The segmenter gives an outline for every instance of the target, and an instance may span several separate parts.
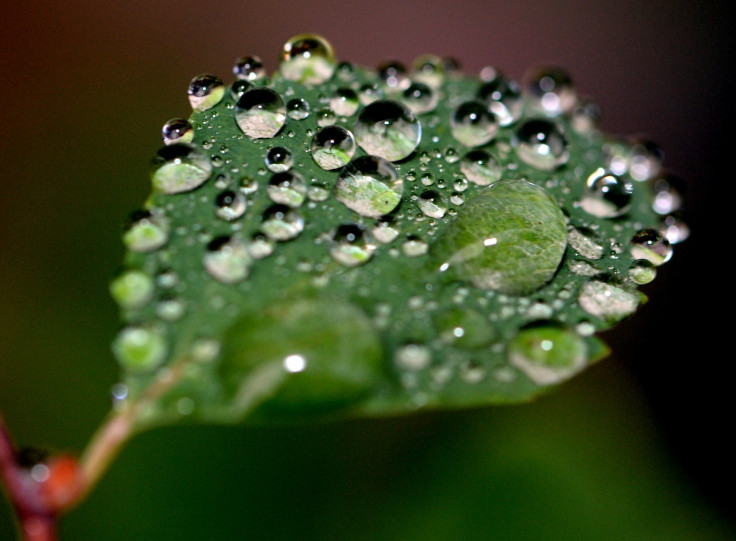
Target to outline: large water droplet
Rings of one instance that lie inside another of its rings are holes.
[[[647,228],[636,233],[631,241],[631,254],[637,259],[647,260],[656,266],[658,266],[670,260],[673,254],[673,250],[669,242],[658,230]]]
[[[330,108],[335,114],[344,117],[348,117],[354,115],[360,105],[359,99],[357,93],[353,90],[349,88],[338,88],[330,99]]]
[[[395,209],[400,203],[403,190],[403,180],[399,178],[396,169],[389,161],[377,156],[362,156],[349,163],[344,169],[338,178],[335,187],[335,194],[337,199],[352,210],[363,216],[374,218],[379,218]]]
[[[634,313],[639,304],[639,297],[636,292],[628,291],[608,281],[595,280],[583,284],[578,299],[579,305],[589,314],[599,318],[609,323],[615,323]]]
[[[543,188],[522,180],[502,180],[481,191],[466,203],[433,247],[433,260],[439,269],[452,278],[469,281],[478,288],[491,289],[510,294],[526,294],[537,290],[553,277],[563,256],[567,241],[567,233],[564,216],[553,198]]]
[[[313,136],[311,148],[313,160],[324,170],[333,170],[338,169],[346,165],[352,158],[356,149],[356,144],[352,133],[340,126],[333,125],[322,128]]]
[[[270,240],[277,241],[284,241],[292,239],[298,236],[304,230],[304,219],[297,211],[285,205],[275,204],[267,209],[264,213],[262,222],[260,229]]]
[[[567,141],[560,128],[555,124],[549,121],[540,119],[533,119],[525,122],[519,126],[512,140],[512,144],[516,147],[517,153],[522,160],[535,168],[546,171],[551,171],[566,163],[569,157]]]
[[[487,186],[499,180],[503,172],[503,168],[497,161],[495,157],[484,150],[476,149],[469,152],[460,160],[460,169],[469,181],[481,186]]]
[[[264,87],[257,87],[246,92],[238,99],[235,116],[238,125],[247,137],[254,139],[274,137],[284,125],[286,120],[286,107],[280,95],[272,89]]]
[[[377,100],[367,106],[360,112],[356,121],[354,132],[358,143],[368,154],[375,155],[390,161],[399,161],[409,156],[418,147],[421,137],[421,125],[410,109],[400,103],[389,100]]]
[[[588,355],[586,344],[582,337],[572,331],[553,324],[547,324],[523,329],[509,342],[507,352],[509,362],[521,370],[538,385],[551,385],[567,379],[585,367]]]
[[[498,130],[498,125],[494,116],[482,103],[474,101],[464,102],[455,109],[450,120],[450,127],[453,137],[463,144],[469,147],[474,147],[481,146],[491,141],[495,136]]]
[[[126,370],[137,372],[149,371],[158,367],[162,364],[168,353],[168,347],[162,332],[155,328],[136,326],[130,326],[121,330],[113,342],[112,347],[113,353],[122,367]]]
[[[417,204],[422,213],[429,217],[438,219],[443,217],[447,211],[447,206],[446,202],[441,194],[434,190],[426,190],[421,194],[417,200]]]
[[[293,208],[298,208],[303,204],[306,198],[306,186],[302,178],[298,173],[291,171],[274,174],[270,179],[267,191],[269,198],[275,203],[281,204]]]
[[[521,117],[523,104],[520,87],[516,81],[497,72],[495,77],[481,86],[477,94],[478,99],[482,101],[496,116],[500,125],[505,126],[511,125]]]
[[[167,145],[178,143],[190,143],[194,137],[194,129],[187,119],[179,118],[174,118],[165,123],[162,129],[162,136],[163,142]]]
[[[152,278],[147,274],[141,271],[135,270],[131,270],[125,272],[117,277],[110,285],[110,292],[113,298],[121,308],[128,309],[135,309],[144,306],[152,297],[154,290],[154,286]]]
[[[123,235],[123,242],[128,249],[134,252],[144,253],[154,251],[162,247],[168,242],[169,236],[169,227],[167,222],[161,214],[147,211],[141,211],[132,214],[129,218],[125,233]]]
[[[282,76],[288,80],[297,81],[307,85],[314,85],[323,83],[329,80],[335,71],[337,63],[333,49],[329,42],[322,37],[314,34],[301,34],[290,39],[284,46],[282,50],[279,69]]]
[[[207,252],[204,254],[203,263],[205,268],[209,274],[219,281],[227,284],[231,284],[239,282],[247,278],[252,264],[252,260],[244,244],[233,237],[222,236],[216,238],[209,243]]]
[[[529,106],[535,111],[550,116],[555,116],[572,111],[577,103],[577,93],[567,72],[559,67],[551,66],[539,66],[528,71],[525,75],[525,89]]]
[[[621,178],[603,169],[599,169],[587,178],[586,189],[580,202],[582,208],[588,213],[600,218],[611,218],[621,216],[630,209],[632,197],[632,185]]]
[[[189,100],[192,107],[195,111],[203,111],[212,107],[221,101],[224,95],[225,90],[223,82],[217,76],[209,74],[202,74],[192,79],[188,89]]]
[[[356,224],[344,224],[337,228],[333,236],[333,243],[330,249],[331,256],[338,262],[346,266],[352,267],[363,264],[371,258],[376,247],[371,241],[367,233],[363,227]]]
[[[158,152],[152,163],[152,184],[154,189],[165,194],[175,194],[190,191],[202,185],[210,176],[212,172],[212,163],[198,148],[182,143],[176,143],[164,147]]]

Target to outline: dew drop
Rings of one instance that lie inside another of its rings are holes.
[[[355,124],[355,134],[358,144],[369,154],[378,156],[392,162],[401,160],[409,156],[418,147],[421,137],[421,125],[410,109],[398,102],[387,100],[378,100],[366,106],[359,114]]]
[[[226,221],[231,221],[240,218],[246,211],[247,202],[245,197],[242,192],[238,191],[227,190],[219,193],[215,200],[215,213],[217,217]]]
[[[211,108],[221,101],[224,95],[225,90],[223,82],[217,76],[209,74],[203,74],[193,78],[190,83],[188,90],[189,100],[194,111],[203,111]]]
[[[291,152],[286,148],[277,146],[269,149],[266,155],[265,160],[266,165],[269,170],[276,173],[284,172],[290,169],[293,163],[293,157]]]
[[[514,123],[521,117],[523,106],[521,91],[520,87],[516,81],[500,73],[495,72],[495,76],[489,81],[483,84],[478,91],[477,98],[486,105],[497,118],[500,126],[508,126]]]
[[[370,240],[368,235],[364,228],[356,224],[345,224],[338,227],[333,236],[333,241],[330,251],[331,256],[339,263],[346,266],[351,267],[357,266],[365,263],[371,258],[376,247]]]
[[[560,128],[550,121],[539,119],[531,119],[520,125],[512,139],[512,144],[516,149],[519,157],[525,162],[535,168],[546,171],[551,171],[564,164],[568,161],[569,155],[567,141]]]
[[[277,241],[286,241],[297,237],[304,230],[304,220],[300,214],[295,210],[285,205],[279,204],[275,204],[270,207],[264,212],[263,219],[260,229],[270,240]]]
[[[241,281],[247,278],[252,264],[252,260],[244,244],[233,237],[221,236],[214,239],[208,244],[207,251],[203,258],[203,263],[205,268],[210,275],[219,281],[228,284],[233,284]]]
[[[684,241],[689,237],[690,229],[688,225],[682,218],[675,214],[664,218],[660,228],[661,231],[670,244],[676,244]]]
[[[585,227],[570,227],[568,234],[568,242],[572,248],[585,258],[595,260],[602,258],[604,254],[604,248],[599,235],[594,231]]]
[[[414,258],[415,257],[419,257],[427,254],[429,247],[428,243],[416,236],[412,235],[407,238],[407,239],[402,245],[402,252],[405,256]]]
[[[525,91],[529,105],[534,111],[552,117],[572,112],[578,100],[576,91],[569,75],[565,70],[555,66],[540,66],[527,71],[524,78],[525,82]]]
[[[307,85],[314,85],[323,83],[331,79],[337,67],[337,63],[333,49],[330,43],[322,37],[315,34],[300,34],[290,39],[282,49],[279,69],[282,76],[286,79],[300,82]]]
[[[166,298],[159,301],[156,305],[155,310],[158,317],[166,321],[172,322],[177,321],[185,314],[184,304],[180,300],[173,298]]]
[[[476,311],[468,308],[456,308],[433,316],[433,321],[438,334],[438,338],[444,343],[467,349],[473,349],[487,346],[495,337],[495,332],[492,326],[486,318]]]
[[[306,198],[306,186],[302,178],[298,173],[291,171],[287,171],[282,173],[277,173],[272,176],[269,182],[267,189],[268,196],[273,202],[293,208],[298,208],[303,204]]]
[[[346,206],[362,216],[377,218],[389,213],[399,205],[403,190],[403,180],[399,177],[395,168],[390,162],[383,158],[376,156],[362,156],[350,162],[341,173],[335,185],[335,194],[337,199]]]
[[[349,88],[339,88],[334,93],[330,100],[330,108],[336,115],[344,117],[350,117],[356,112],[360,105],[359,99],[357,93],[353,90]]]
[[[333,110],[328,108],[323,108],[318,110],[315,114],[316,119],[318,126],[323,127],[335,124],[337,120],[337,116]]]
[[[366,83],[361,86],[358,93],[361,104],[367,105],[376,101],[383,98],[383,92],[376,84],[372,83]]]
[[[680,178],[673,175],[664,175],[655,179],[652,184],[654,192],[653,210],[660,215],[666,215],[679,210],[682,204],[681,186],[684,184]]]
[[[444,69],[444,62],[439,56],[431,54],[424,54],[416,58],[412,64],[413,72],[412,79],[426,84],[432,88],[437,88],[441,86],[445,78]]]
[[[652,282],[656,277],[656,266],[649,260],[643,260],[639,259],[632,262],[628,270],[628,277],[635,283],[641,285]]]
[[[647,260],[656,266],[658,266],[670,260],[673,254],[673,250],[669,242],[658,230],[647,228],[636,233],[632,239],[630,250],[632,255],[637,259]]]
[[[639,304],[639,299],[638,295],[606,281],[595,280],[583,284],[578,299],[578,303],[584,311],[609,323],[615,323],[633,314]]]
[[[194,129],[187,119],[180,118],[174,118],[165,123],[162,129],[162,136],[163,142],[167,145],[171,145],[177,143],[190,143],[194,137]]]
[[[578,104],[573,110],[571,123],[574,130],[579,133],[587,134],[597,130],[602,116],[600,107],[596,104],[591,102],[584,102]]]
[[[439,102],[439,95],[431,87],[423,83],[414,81],[401,93],[401,100],[406,106],[410,108],[415,115],[425,114],[434,110]]]
[[[409,85],[409,80],[406,68],[401,62],[395,61],[388,61],[378,65],[378,77],[385,86],[392,90],[397,90],[405,88]]]
[[[168,347],[162,332],[155,328],[136,326],[130,326],[121,330],[113,342],[112,346],[113,354],[124,369],[136,372],[147,372],[159,367],[165,359],[168,353]]]
[[[286,108],[280,95],[272,89],[264,87],[257,87],[246,92],[238,99],[235,116],[238,125],[245,135],[252,139],[269,138],[274,137],[284,125],[286,120]]]
[[[130,251],[142,253],[152,252],[164,246],[169,241],[169,227],[163,216],[149,211],[141,211],[132,214],[129,218],[127,228],[123,235],[123,243]]]
[[[417,372],[425,369],[429,367],[431,363],[432,357],[430,349],[426,346],[419,344],[407,344],[397,349],[394,354],[394,363],[399,369],[413,372]]]
[[[498,124],[493,114],[489,112],[485,105],[476,101],[471,101],[463,103],[456,108],[453,113],[450,120],[450,127],[453,137],[463,144],[469,147],[474,147],[481,146],[491,141],[495,136],[498,130]]]
[[[487,186],[501,179],[503,169],[494,156],[484,150],[476,149],[469,152],[461,159],[460,164],[461,171],[468,180],[480,186]]]
[[[113,298],[122,309],[135,309],[144,306],[152,297],[154,290],[154,286],[152,278],[147,274],[141,271],[135,270],[131,270],[125,272],[114,279],[110,286],[110,292]]]
[[[325,185],[321,184],[312,184],[307,187],[307,196],[310,201],[316,202],[320,202],[325,201],[329,198],[330,194],[330,190]]]
[[[447,205],[442,195],[438,192],[434,190],[426,190],[421,194],[417,200],[417,204],[422,213],[429,217],[438,219],[443,217],[447,210]]]
[[[312,158],[324,170],[333,170],[341,168],[350,162],[356,150],[356,145],[354,137],[352,133],[346,129],[340,126],[333,125],[321,128],[313,137],[311,147]]]
[[[253,236],[251,240],[247,245],[248,252],[252,258],[258,260],[263,259],[271,255],[275,248],[274,243],[267,237],[264,234],[258,233]]]
[[[152,163],[152,184],[154,189],[165,194],[175,194],[190,191],[202,185],[210,176],[212,172],[212,164],[202,151],[193,146],[183,143],[174,143],[160,149]]]
[[[294,98],[289,101],[286,106],[287,113],[290,118],[294,120],[303,120],[309,117],[310,111],[310,106],[308,102],[304,99],[300,98]]]
[[[582,208],[588,213],[600,218],[611,218],[618,217],[626,213],[631,208],[632,192],[633,188],[631,184],[626,182],[621,178],[600,168],[587,178],[586,188],[580,203]]]
[[[253,84],[247,80],[241,79],[237,79],[231,84],[230,89],[231,96],[237,101],[244,93],[253,88]]]
[[[628,171],[630,176],[633,180],[642,182],[656,177],[661,171],[664,154],[660,147],[655,143],[646,139],[640,138],[632,140],[631,147],[628,157]]]
[[[399,231],[389,222],[381,222],[372,229],[372,234],[375,239],[383,244],[388,244],[394,241],[399,235]]]
[[[233,67],[233,74],[239,79],[249,81],[253,81],[265,77],[266,71],[261,59],[257,56],[245,56],[236,60],[236,61]]]
[[[533,381],[539,385],[549,385],[558,383],[567,379],[584,368],[587,362],[588,351],[584,339],[573,331],[554,324],[540,324],[522,330],[509,342],[507,350],[508,359],[510,363],[521,370]]]

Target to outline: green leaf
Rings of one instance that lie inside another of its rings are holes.
[[[547,391],[604,357],[608,348],[594,335],[633,313],[644,299],[636,285],[654,277],[655,267],[671,257],[671,247],[660,230],[663,218],[653,210],[653,180],[661,165],[658,155],[599,132],[587,108],[575,109],[576,93],[555,70],[542,74],[561,85],[545,98],[532,91],[519,94],[514,82],[500,74],[490,82],[431,66],[432,56],[411,76],[425,85],[389,86],[371,70],[335,62],[330,45],[317,36],[299,36],[299,48],[286,44],[281,72],[234,84],[228,93],[215,76],[205,76],[209,90],[199,88],[187,142],[169,138],[152,165],[153,192],[142,213],[135,214],[124,237],[127,250],[123,272],[112,287],[125,324],[114,344],[129,402],[145,403],[136,422],[139,428],[186,419],[213,422],[267,422],[305,418],[395,414],[425,408],[449,408],[525,401]],[[330,96],[356,90],[363,106],[345,118],[327,109]],[[313,136],[333,117],[341,139],[313,144]],[[265,155],[275,146],[288,150],[292,159],[271,169]],[[351,153],[325,162],[313,150]]]

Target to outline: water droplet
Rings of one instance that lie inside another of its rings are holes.
[[[429,247],[428,243],[416,236],[412,235],[407,238],[407,239],[402,245],[402,251],[406,257],[419,257],[427,254]]]
[[[261,59],[257,56],[245,56],[236,60],[236,61],[233,67],[233,73],[238,79],[252,81],[265,77],[266,71]]]
[[[326,201],[330,195],[330,190],[325,185],[319,184],[312,184],[307,187],[307,196],[311,201],[316,202]]]
[[[419,344],[408,344],[396,349],[394,356],[394,362],[399,369],[413,372],[417,372],[425,369],[429,367],[431,363],[432,357],[430,349],[426,346]]]
[[[423,83],[414,81],[401,93],[401,101],[417,115],[424,114],[433,111],[438,104],[439,98],[438,94],[430,87]]]
[[[303,204],[306,198],[306,185],[299,174],[290,170],[282,173],[277,173],[272,176],[267,187],[267,192],[270,199],[275,203],[281,204],[293,208],[298,208]]]
[[[376,247],[370,240],[368,235],[364,228],[356,224],[344,224],[337,228],[333,236],[333,243],[330,249],[331,256],[338,262],[343,265],[351,267],[363,264],[371,258]]]
[[[656,177],[661,171],[664,154],[660,147],[655,143],[646,139],[640,138],[631,140],[631,147],[628,158],[628,172],[632,179],[636,181],[645,181]]]
[[[194,111],[203,111],[209,109],[221,101],[224,95],[225,90],[223,82],[217,76],[209,74],[203,74],[193,78],[190,83],[188,90],[189,100]]]
[[[569,157],[567,141],[560,128],[555,124],[549,121],[540,119],[531,119],[520,125],[512,139],[512,143],[516,148],[518,155],[526,163],[540,170],[551,171],[566,163]]]
[[[290,39],[284,46],[282,50],[279,69],[282,76],[288,80],[297,81],[307,85],[314,85],[323,83],[329,80],[335,71],[337,63],[333,49],[330,43],[322,37],[315,34],[301,34]]]
[[[444,62],[439,56],[431,54],[424,54],[416,58],[412,64],[413,72],[412,76],[413,80],[421,82],[433,88],[438,88],[444,82]]]
[[[333,110],[328,108],[322,108],[317,111],[315,115],[318,126],[323,127],[327,126],[332,125],[337,121],[337,116]]]
[[[609,323],[615,323],[633,314],[639,304],[639,296],[634,292],[628,291],[607,281],[594,280],[583,284],[578,299],[578,303],[584,311]]]
[[[597,104],[590,102],[584,102],[578,104],[574,109],[572,115],[572,126],[575,131],[579,133],[589,133],[595,130],[597,130],[601,119],[601,109]]]
[[[408,87],[409,81],[406,68],[401,62],[395,61],[387,61],[379,65],[378,70],[378,76],[384,85],[390,89],[395,90]]]
[[[523,102],[521,94],[521,89],[516,81],[496,71],[494,77],[479,88],[477,95],[478,99],[484,103],[497,118],[500,126],[508,126],[514,123],[521,117],[523,106]]]
[[[237,79],[231,84],[230,89],[231,96],[237,101],[244,93],[253,88],[253,84],[246,80],[241,79]]]
[[[571,247],[581,255],[587,259],[598,260],[604,255],[604,248],[599,235],[594,231],[585,227],[570,227],[568,234],[568,241]]]
[[[682,202],[681,188],[684,184],[680,178],[673,175],[664,175],[655,179],[652,184],[654,192],[653,210],[661,215],[667,215],[680,209]]]
[[[210,275],[219,281],[227,284],[231,284],[239,282],[247,278],[252,264],[252,260],[244,244],[235,238],[226,236],[220,236],[211,241],[203,258],[203,263],[205,268]]]
[[[113,298],[121,308],[128,309],[134,309],[142,307],[151,299],[154,289],[153,279],[147,274],[141,271],[135,270],[129,270],[115,278],[110,285],[110,292]]]
[[[423,214],[429,217],[438,219],[443,217],[447,210],[447,206],[445,200],[439,192],[432,190],[426,190],[421,194],[417,200],[417,204]]]
[[[293,157],[290,151],[286,148],[277,146],[270,149],[268,151],[265,158],[265,162],[268,169],[273,172],[278,173],[284,172],[290,169],[293,163]]]
[[[573,331],[554,324],[539,324],[522,330],[509,342],[507,352],[509,362],[521,370],[538,385],[549,385],[558,383],[567,379],[584,368],[587,362],[588,351],[584,339]]]
[[[263,220],[260,229],[270,240],[277,241],[284,241],[292,239],[298,236],[304,230],[304,220],[300,214],[295,210],[285,205],[275,204],[267,209],[264,213]]]
[[[162,247],[168,242],[169,236],[169,227],[163,216],[157,213],[145,211],[133,213],[129,219],[125,233],[123,235],[123,243],[130,250],[134,252],[144,253],[154,251]]]
[[[274,243],[263,234],[257,233],[252,238],[247,246],[248,252],[252,258],[257,260],[266,258],[272,254],[275,248]]]
[[[165,194],[175,194],[190,191],[202,185],[210,176],[212,172],[212,165],[209,159],[197,148],[184,143],[177,143],[162,147],[152,162],[152,184],[154,189]]]
[[[359,99],[357,93],[353,90],[349,88],[339,88],[334,93],[330,100],[330,108],[335,114],[344,117],[348,117],[354,115],[360,105]]]
[[[502,180],[481,191],[464,205],[435,244],[433,261],[441,272],[447,273],[448,278],[469,281],[478,288],[495,290],[503,293],[523,295],[537,290],[553,277],[563,256],[567,243],[567,231],[563,214],[554,199],[542,188],[523,180]]]
[[[483,150],[478,149],[469,151],[461,160],[460,165],[460,169],[467,179],[476,184],[482,186],[487,186],[501,179],[503,169],[494,156]]]
[[[399,232],[396,228],[392,226],[391,222],[381,222],[373,228],[372,233],[375,239],[383,244],[388,244],[394,241],[398,236]]]
[[[247,137],[254,139],[274,137],[284,125],[286,120],[286,110],[283,100],[279,94],[270,88],[262,87],[257,87],[246,92],[238,99],[235,117],[238,125]]]
[[[362,105],[367,105],[376,101],[377,100],[382,99],[384,95],[382,91],[376,84],[372,83],[366,83],[360,87],[359,92],[359,99]]]
[[[169,322],[178,321],[185,313],[184,305],[180,300],[173,298],[165,298],[158,302],[155,309],[157,317]]]
[[[113,353],[123,368],[135,372],[141,372],[150,371],[160,366],[168,355],[168,347],[162,332],[155,328],[136,326],[130,326],[121,330],[113,342],[112,347]]]
[[[368,105],[359,113],[355,126],[355,134],[358,144],[369,154],[377,156],[393,162],[401,160],[409,156],[418,147],[421,137],[421,125],[409,108],[400,103],[389,100],[378,100]]]
[[[162,134],[163,142],[167,145],[178,143],[190,143],[194,137],[194,129],[187,119],[179,118],[174,118],[165,123],[162,129]]]
[[[631,254],[637,259],[647,260],[656,266],[658,266],[670,260],[673,254],[673,250],[669,242],[658,230],[647,228],[636,233],[631,241]]]
[[[301,98],[294,98],[289,101],[286,106],[288,116],[292,119],[297,120],[303,120],[309,117],[310,111],[310,107],[309,103],[305,100]]]
[[[215,212],[216,216],[226,221],[231,221],[240,218],[246,211],[247,202],[245,197],[242,192],[237,191],[227,190],[220,193],[215,200]]]
[[[600,168],[588,177],[586,184],[586,189],[581,200],[581,207],[588,213],[601,218],[611,218],[623,215],[630,209],[633,189],[632,185],[621,178]]]
[[[364,217],[379,218],[395,209],[400,203],[403,190],[403,180],[399,178],[396,169],[389,161],[377,156],[362,156],[350,162],[341,173],[337,180],[335,187],[336,198],[347,207]]]
[[[577,103],[577,93],[567,72],[559,67],[551,66],[539,66],[528,71],[525,75],[525,89],[529,106],[535,111],[552,117],[571,112]]]
[[[437,331],[438,337],[444,343],[467,349],[473,349],[487,346],[495,337],[495,332],[492,326],[486,318],[476,311],[468,308],[456,308],[445,312],[441,312],[432,318]]]
[[[689,237],[690,229],[688,225],[684,222],[682,218],[675,214],[675,215],[666,216],[663,221],[660,227],[660,230],[670,244],[676,244],[684,241]]]
[[[245,195],[249,195],[254,193],[258,191],[259,186],[257,181],[253,178],[247,177],[242,177],[241,182],[240,191],[244,193]]]
[[[352,158],[356,149],[356,145],[354,137],[352,133],[346,129],[340,126],[333,125],[321,128],[313,137],[311,147],[312,157],[317,164],[324,170],[333,170],[338,169],[346,165]]]
[[[652,282],[656,276],[656,266],[648,260],[634,260],[631,264],[628,270],[628,277],[635,283],[641,285]]]
[[[495,118],[491,112],[489,112],[485,105],[479,102],[470,101],[463,103],[456,108],[451,117],[450,122],[450,127],[453,137],[463,144],[469,147],[474,147],[481,146],[491,141],[495,136],[498,130],[498,125]]]

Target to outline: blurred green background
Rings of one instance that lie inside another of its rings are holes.
[[[160,145],[160,126],[169,118],[188,115],[187,85],[194,75],[210,71],[230,82],[233,60],[245,54],[260,55],[272,71],[281,46],[292,34],[318,32],[331,40],[340,59],[371,66],[393,58],[406,63],[426,51],[458,58],[469,73],[491,64],[519,79],[528,66],[550,62],[567,67],[581,92],[602,106],[604,130],[625,135],[643,132],[664,147],[666,165],[686,180],[686,218],[694,232],[646,290],[653,298],[636,316],[605,336],[615,355],[549,396],[529,405],[295,427],[173,427],[134,438],[89,499],[61,522],[62,540],[232,539],[367,540],[736,540],[731,489],[734,482],[732,431],[730,317],[729,273],[721,271],[732,244],[729,216],[734,109],[733,22],[725,3],[592,1],[506,3],[477,1],[257,2],[148,1],[144,2],[31,1],[2,3],[0,42],[2,109],[0,160],[0,409],[19,443],[79,452],[106,412],[117,369],[108,348],[119,321],[106,289],[122,258],[121,224],[148,196],[148,161]],[[0,499],[0,540],[14,540],[12,516],[3,495]]]

